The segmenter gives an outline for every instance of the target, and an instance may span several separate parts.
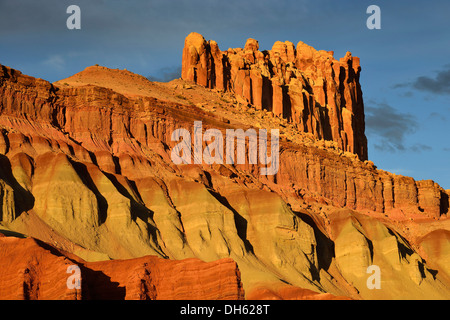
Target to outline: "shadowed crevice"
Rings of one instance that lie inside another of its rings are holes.
[[[0,155],[0,179],[4,180],[13,190],[14,194],[15,214],[15,218],[19,217],[22,212],[25,212],[30,210],[34,207],[35,199],[32,193],[21,186],[14,176],[12,170],[12,166],[10,160],[4,155]]]
[[[442,191],[441,190],[440,208],[440,214],[442,215],[446,214],[447,216],[449,212],[449,196],[446,192]]]
[[[103,224],[106,221],[108,208],[108,203],[106,199],[102,196],[92,179],[87,169],[86,165],[69,159],[72,166],[82,181],[85,186],[95,195],[98,205],[99,225]]]
[[[110,277],[105,274],[101,271],[97,271],[84,267],[86,266],[81,265],[80,267],[82,276],[82,295],[83,299],[94,300],[124,300],[126,295],[126,287],[120,286],[118,282],[113,282]]]
[[[246,250],[254,255],[254,250],[252,245],[247,238],[247,234],[248,224],[247,220],[238,213],[229,203],[227,199],[218,193],[211,189],[207,188],[208,191],[213,197],[234,214],[234,219],[237,231],[239,237],[243,242]]]
[[[313,229],[317,245],[316,249],[317,253],[318,262],[319,270],[321,269],[328,270],[332,262],[335,257],[335,249],[334,242],[323,233],[317,226],[314,220],[307,214],[300,212],[293,211],[294,214],[307,224]]]

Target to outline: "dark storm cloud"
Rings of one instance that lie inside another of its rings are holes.
[[[7,52],[3,51],[2,55],[17,63],[13,55],[9,53],[14,50],[28,53],[32,47],[33,66],[58,66],[53,70],[44,69],[43,76],[54,81],[56,76],[63,71],[70,74],[78,69],[100,62],[112,67],[125,67],[158,77],[155,73],[160,68],[173,66],[181,61],[181,53],[185,38],[191,31],[201,33],[208,39],[214,39],[225,48],[244,45],[246,38],[263,34],[267,31],[280,27],[280,17],[283,17],[284,27],[300,22],[306,25],[306,21],[309,0],[282,0],[278,1],[268,0],[249,1],[233,0],[228,1],[214,0],[153,0],[149,1],[133,0],[122,1],[114,0],[0,0],[0,37],[3,43],[10,44]],[[81,30],[68,30],[65,23],[70,15],[66,12],[67,6],[77,4],[81,9]],[[39,73],[33,70],[33,76]]]
[[[33,32],[36,36],[36,32],[47,30],[49,30],[56,25],[58,16],[54,14],[58,8],[65,11],[61,5],[61,2],[53,1],[54,2],[44,1],[22,1],[24,0],[10,1],[5,0],[0,2],[0,35],[5,36],[12,36],[26,32]]]
[[[118,36],[122,32],[128,33],[133,30],[138,33],[139,29],[135,29],[137,22],[144,24],[144,22],[140,17],[141,13],[133,12],[133,8],[139,5],[138,1],[121,1],[83,0],[72,1],[64,0],[43,0],[39,1],[23,0],[18,0],[14,1],[0,1],[0,35],[11,36],[21,36],[38,37],[44,43],[50,40],[60,42],[65,40],[64,38],[56,39],[55,36],[75,34],[66,28],[66,21],[70,14],[66,12],[68,6],[75,4],[79,6],[81,10],[81,30],[76,32],[85,36],[95,36],[99,42],[104,38],[111,40]],[[103,37],[96,37],[101,34]]]
[[[181,77],[181,66],[176,66],[178,67],[165,67],[158,70],[152,75],[147,76],[147,77],[150,81],[167,82]]]
[[[392,87],[393,89],[406,88],[413,88],[422,91],[430,93],[442,95],[446,95],[450,94],[450,65],[445,65],[443,70],[437,72],[434,77],[424,76],[420,76],[415,79],[411,82],[397,84]]]
[[[418,143],[417,143],[413,145],[408,149],[414,152],[432,151],[432,147],[429,146],[424,144]]]
[[[368,135],[374,135],[380,138],[381,143],[377,143],[373,145],[379,150],[394,152],[398,150],[403,151],[410,149],[413,151],[418,151],[425,150],[427,146],[417,144],[411,147],[407,147],[405,144],[405,137],[417,131],[419,125],[416,119],[413,115],[399,112],[395,109],[386,103],[379,103],[373,102],[365,108],[366,114],[365,120]]]
[[[139,0],[117,1],[95,0],[36,0],[0,0],[0,35],[22,34],[28,31],[40,36],[46,36],[43,32],[68,31],[58,27],[64,26],[68,15],[65,11],[69,5],[76,4],[81,8],[82,18],[82,28],[89,28],[89,32],[96,33],[103,33],[106,29],[128,33],[133,36],[144,32],[151,36],[160,37],[163,33],[165,38],[172,29],[183,29],[188,33],[194,28],[226,29],[245,26],[262,27],[270,22],[279,23],[279,18],[283,17],[287,22],[299,20],[308,10],[306,5],[310,0],[293,1],[289,0],[274,1],[270,0],[249,1],[233,0],[226,1],[216,0],[173,0],[169,1],[163,0],[143,1]]]
[[[433,78],[425,76],[421,76],[416,79],[412,84],[413,87],[419,90],[425,91],[436,94],[450,94],[450,68],[447,70],[438,71],[437,75]]]

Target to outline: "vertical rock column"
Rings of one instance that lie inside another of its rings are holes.
[[[340,61],[334,59],[332,51],[317,50],[299,41],[296,48],[292,42],[275,42],[271,50],[260,52],[257,40],[248,39],[244,48],[229,49],[222,52],[215,41],[206,41],[199,33],[190,33],[186,39],[183,52],[182,75],[183,80],[192,81],[203,86],[233,92],[241,103],[251,104],[257,109],[272,111],[274,115],[297,124],[300,130],[311,133],[319,139],[335,141],[342,150],[357,154],[361,160],[367,160],[367,140],[365,134],[364,109],[361,87],[359,83],[360,65],[359,58],[353,57],[349,51]]]

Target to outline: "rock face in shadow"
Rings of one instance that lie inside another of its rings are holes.
[[[239,48],[221,51],[215,41],[206,41],[199,33],[191,33],[186,39],[183,51],[182,78],[206,87],[233,92],[240,98],[242,103],[249,104],[258,109],[264,109],[295,124],[298,130],[311,133],[320,139],[335,141],[342,150],[357,154],[361,160],[367,160],[367,140],[365,136],[364,107],[359,79],[361,70],[359,58],[353,57],[349,51],[341,60],[334,59],[333,52],[315,49],[300,41],[296,46],[291,42],[275,42],[271,50],[260,51],[258,42],[253,39],[248,39],[243,49]]]
[[[342,63],[332,60],[331,55],[302,45],[295,47],[278,42],[270,53],[259,52],[257,41],[250,40],[241,53],[224,53],[211,41],[203,52],[204,38],[193,35],[183,59],[192,59],[190,69],[183,68],[183,78],[194,77],[195,83],[181,79],[166,83],[153,83],[128,71],[94,66],[53,84],[28,76],[6,66],[0,66],[0,233],[9,236],[1,238],[0,265],[1,288],[10,288],[3,296],[20,298],[81,299],[223,299],[257,298],[284,299],[388,299],[421,297],[448,298],[450,293],[445,251],[447,237],[438,237],[448,231],[448,192],[432,181],[420,181],[379,170],[357,150],[354,143],[344,144],[343,135],[331,135],[332,140],[318,133],[327,126],[320,115],[335,92],[340,112],[358,130],[359,105],[358,94],[356,58],[346,57]],[[172,140],[174,129],[193,131],[194,121],[202,121],[202,131],[215,128],[225,136],[227,129],[280,129],[279,171],[273,176],[260,175],[261,163],[229,164],[225,163],[175,164],[170,157],[177,142]],[[237,74],[248,71],[258,80],[258,74],[246,60],[259,61],[260,54],[280,63],[262,64],[261,69],[271,66],[268,79],[262,78],[261,93]],[[296,80],[303,81],[299,93],[317,106],[318,116],[297,121],[294,116],[301,99],[294,98]],[[80,266],[85,287],[78,293],[66,292],[67,268],[69,262]],[[381,268],[382,290],[367,289],[367,267],[373,264]],[[337,91],[327,91],[324,105],[319,90],[311,86],[326,77],[326,86],[342,87]],[[342,85],[328,68],[320,65],[323,59],[346,74]],[[215,60],[228,56],[231,64],[224,63],[222,69],[206,58],[209,53]],[[329,122],[330,132],[345,131],[339,122]],[[49,274],[40,261],[47,261],[59,271]],[[249,52],[242,68],[234,64],[244,52]],[[274,116],[274,109],[289,110],[290,117]],[[8,261],[16,261],[24,271],[17,275]],[[257,103],[243,92],[254,92],[251,97],[261,96],[261,108],[256,108]],[[314,119],[317,131],[305,130],[303,125]],[[54,292],[42,284],[47,278],[56,283]],[[17,245],[31,248],[21,254],[13,248]],[[287,87],[287,96],[274,93]],[[342,96],[355,108],[342,104]],[[17,239],[20,234],[37,239]],[[290,108],[286,109],[285,98],[291,100]],[[278,89],[275,80],[284,78]],[[364,139],[355,130],[351,135]],[[268,82],[272,90],[264,91]],[[351,62],[351,68],[340,65]]]

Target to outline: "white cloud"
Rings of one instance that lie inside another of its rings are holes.
[[[45,60],[43,62],[44,65],[50,68],[52,68],[58,71],[61,71],[65,69],[66,64],[64,59],[61,55],[55,54],[57,55],[52,55],[50,56]]]

